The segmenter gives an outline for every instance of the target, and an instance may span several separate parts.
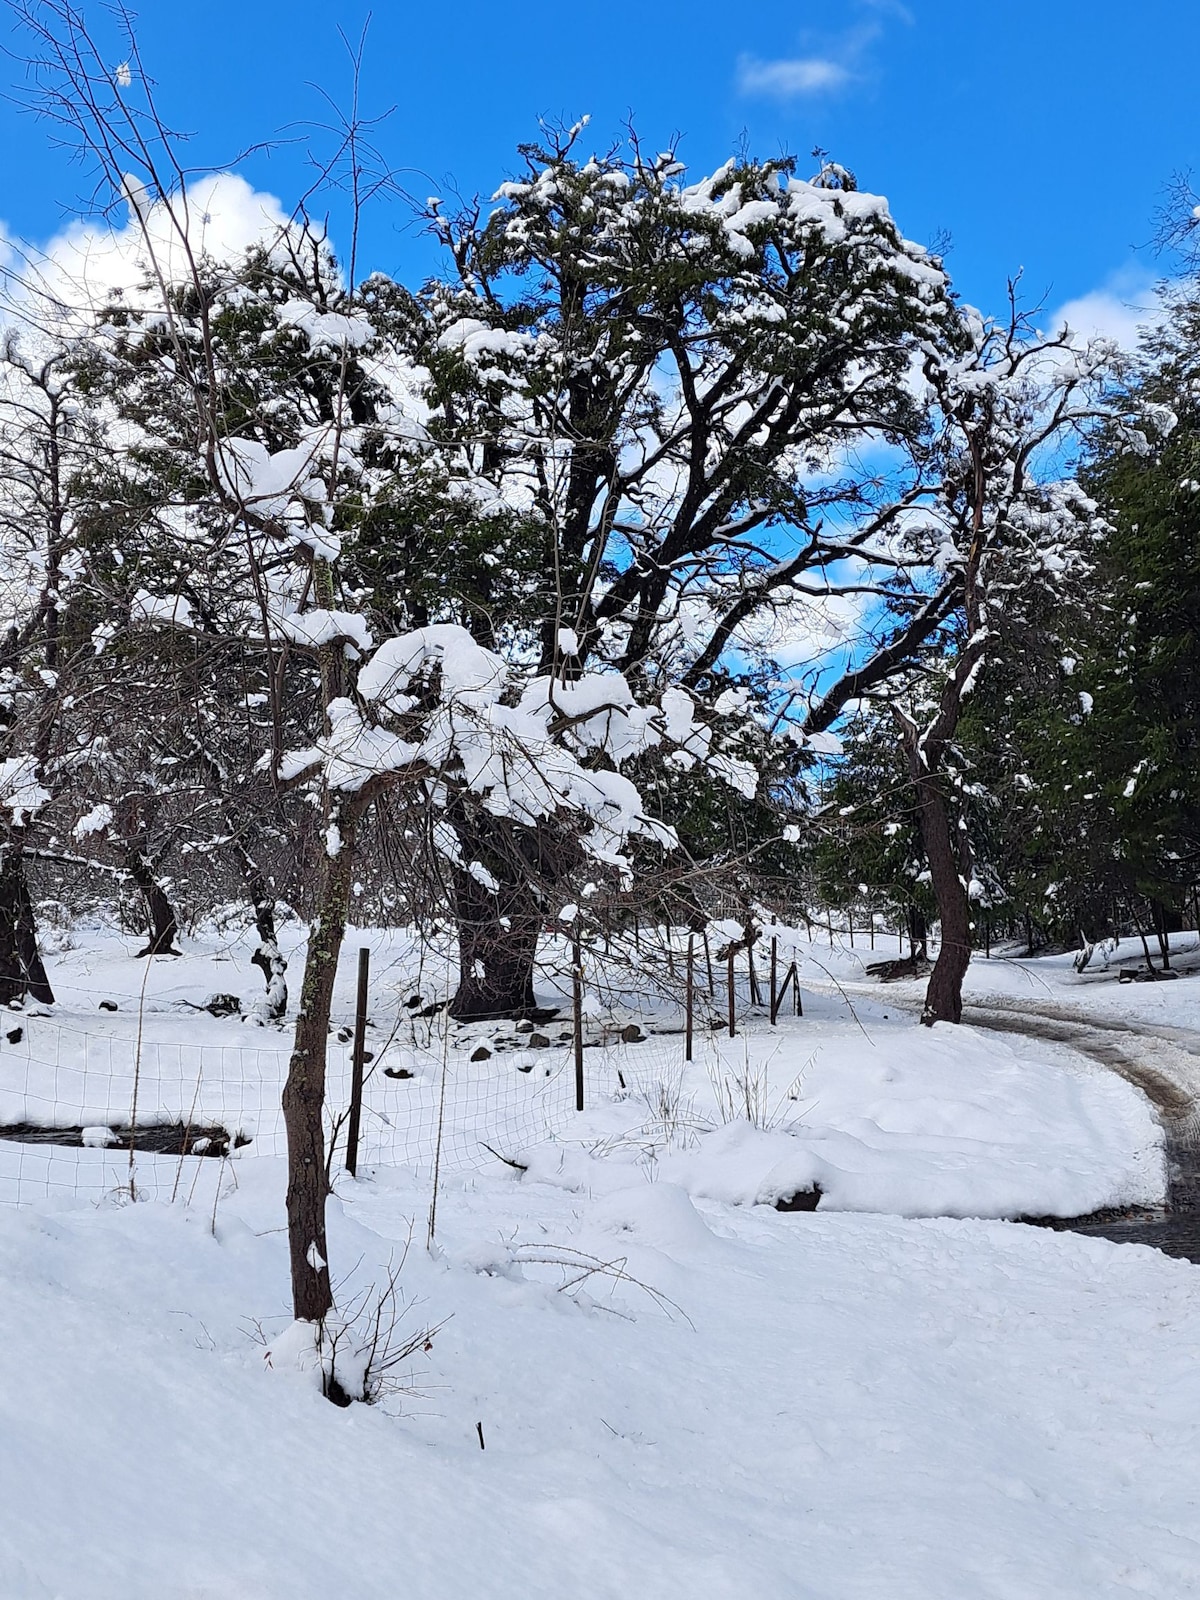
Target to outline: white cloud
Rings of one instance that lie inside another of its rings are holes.
[[[871,11],[893,17],[907,25],[915,24],[915,18],[910,9],[899,0],[859,0],[860,5]]]
[[[117,227],[101,219],[73,222],[43,247],[26,246],[0,236],[0,265],[6,276],[0,318],[30,316],[36,323],[53,316],[56,307],[60,315],[105,303],[116,289],[131,290],[149,276],[149,249],[169,279],[187,278],[187,258],[179,227],[184,229],[192,252],[226,262],[238,259],[253,243],[271,244],[289,226],[278,199],[257,191],[236,173],[217,173],[192,182],[185,206],[175,196],[170,205],[150,201],[138,184],[126,182],[127,218]]]
[[[853,75],[848,67],[832,58],[810,57],[765,61],[743,55],[738,62],[737,84],[740,93],[786,99],[842,87],[852,79]]]
[[[786,100],[837,91],[870,75],[869,51],[885,32],[885,18],[911,26],[914,19],[901,0],[855,0],[858,11],[869,13],[870,20],[865,19],[834,34],[822,36],[808,30],[799,38],[805,52],[792,57],[765,60],[744,54],[738,60],[737,87],[742,94]]]
[[[861,638],[867,617],[874,604],[872,597],[859,594],[840,594],[835,591],[823,596],[796,595],[786,602],[753,618],[737,630],[736,643],[756,661],[769,656],[786,675],[800,675],[829,664],[834,652],[845,651]]]
[[[1137,348],[1139,330],[1160,320],[1162,314],[1156,287],[1159,280],[1153,275],[1134,267],[1125,267],[1110,276],[1103,285],[1061,305],[1044,322],[1049,330],[1058,331],[1065,325],[1082,338],[1099,337],[1110,339],[1122,349],[1133,351]]]

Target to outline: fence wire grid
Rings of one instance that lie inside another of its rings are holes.
[[[285,1156],[286,1140],[280,1101],[290,1053],[287,1044],[243,1045],[187,1042],[90,1031],[47,1017],[14,1014],[0,1034],[0,1204],[21,1205],[53,1198],[100,1198],[113,1194],[211,1204],[228,1156]],[[385,1048],[365,1072],[358,1154],[359,1174],[375,1166],[403,1166],[428,1176],[478,1170],[565,1131],[574,1115],[574,1077],[569,1047],[505,1051],[472,1063],[434,1033],[427,1044]],[[327,1067],[326,1134],[334,1172],[344,1165],[351,1080],[351,1046],[330,1036]],[[586,1075],[590,1097],[618,1080],[606,1054],[589,1049]]]

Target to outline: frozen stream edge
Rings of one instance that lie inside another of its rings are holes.
[[[1048,1226],[1126,1242],[1150,1244],[1168,1253],[1200,1264],[1200,1031],[1130,1019],[1112,1020],[1085,1015],[1075,1008],[1048,1003],[1034,1004],[1004,996],[988,996],[981,1000],[964,1001],[963,1023],[992,1031],[1017,1034],[1067,1046],[1124,1078],[1150,1101],[1164,1134],[1168,1189],[1165,1212],[1109,1221],[1057,1218]],[[838,984],[844,992],[879,1000],[887,985]],[[916,1013],[920,1003],[911,996],[887,992],[887,1004]]]

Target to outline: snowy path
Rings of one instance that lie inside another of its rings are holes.
[[[1121,1242],[1149,1244],[1194,1262],[1200,1262],[1200,1029],[1165,1018],[1195,1016],[1192,988],[1156,990],[1150,1003],[1124,986],[1083,984],[1066,996],[1026,962],[979,963],[971,972],[963,1014],[964,1025],[1064,1046],[1114,1072],[1141,1091],[1153,1107],[1163,1130],[1168,1174],[1168,1213],[1155,1219],[1085,1225],[1085,1230]],[[906,983],[887,986],[888,1003],[916,1015],[920,1010],[922,984]],[[994,992],[986,984],[1006,968],[1021,973],[1031,984],[1028,993]],[[837,985],[846,993],[880,999],[880,986],[851,980]],[[1150,1016],[1129,1014],[1135,1006],[1166,1013]]]
[[[964,991],[964,1024],[1065,1045],[1119,1073],[1147,1096],[1174,1142],[1200,1147],[1200,1028],[1166,1019],[1174,1014],[1192,1020],[1199,997],[1200,979],[1182,989],[1154,987],[1153,1000],[1175,1002],[1148,1016],[1132,1014],[1134,1006],[1150,1009],[1142,989],[1082,984],[1066,994],[1037,971],[1035,961],[976,962],[970,970]],[[917,1015],[921,1009],[924,981],[887,984],[847,978],[825,984],[806,979],[806,986],[820,992],[838,992],[884,1002]],[[1026,993],[992,989],[991,982],[1018,972],[1030,983]]]
[[[1200,1092],[1200,1032],[1132,1018],[1121,1020],[1088,1014],[1080,1008],[1044,1003],[1031,1003],[998,996],[984,1002],[967,1002],[963,1020],[972,1025],[1065,1043],[1120,1073],[1146,1094],[1176,1141],[1195,1142],[1200,1128],[1197,1109]]]

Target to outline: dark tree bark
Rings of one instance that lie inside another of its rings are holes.
[[[536,828],[524,827],[458,805],[450,814],[457,834],[462,864],[454,868],[453,883],[459,934],[459,983],[448,1009],[456,1020],[484,1020],[525,1017],[536,1007],[533,982],[538,939],[543,919],[541,884],[568,875],[578,853],[569,835],[548,819]],[[482,868],[496,888],[489,887],[470,872],[471,865]]]
[[[276,902],[264,875],[257,862],[240,840],[235,839],[234,847],[251,902],[260,944],[250,960],[262,971],[266,985],[266,1016],[271,1020],[278,1020],[285,1015],[288,1001],[286,978],[287,965],[279,946],[275,918]]]
[[[354,845],[363,800],[356,796],[331,805],[329,814],[341,840],[336,855],[322,854],[318,863],[314,915],[310,931],[292,1054],[282,1101],[288,1156],[287,1213],[294,1317],[299,1320],[321,1323],[332,1305],[326,1236],[325,1210],[328,1191],[324,1123],[327,1047],[333,992],[344,935],[354,867]]]
[[[137,952],[138,958],[180,954],[175,947],[178,936],[177,918],[169,897],[156,872],[149,842],[150,817],[156,808],[155,797],[149,793],[129,792],[118,803],[116,819],[109,829],[109,838],[119,853],[145,904],[149,926],[146,946]]]
[[[971,958],[971,920],[968,890],[970,864],[963,830],[955,830],[938,779],[926,770],[911,771],[920,758],[909,752],[910,766],[918,808],[919,823],[941,925],[941,941],[938,957],[931,974],[920,1021],[928,1027],[939,1021],[960,1022],[962,1018],[962,986]]]
[[[11,837],[0,843],[0,1004],[8,1004],[28,998],[40,1003],[53,1003],[54,997],[37,944],[36,921],[26,875],[22,848],[19,842]]]
[[[535,1007],[533,976],[540,922],[540,907],[529,885],[516,880],[501,884],[497,892],[490,891],[466,870],[455,867],[454,882],[460,958],[459,984],[448,1011],[456,1020],[486,1020],[527,1016]]]
[[[1170,971],[1170,933],[1180,931],[1183,920],[1160,899],[1151,896],[1150,903],[1152,922],[1161,955],[1163,971]]]
[[[924,911],[918,906],[909,906],[906,915],[908,937],[910,944],[910,954],[914,961],[927,959],[928,926]]]
[[[122,851],[127,868],[143,897],[149,920],[148,942],[144,948],[137,952],[138,957],[180,954],[176,946],[178,935],[177,919],[173,907],[144,850],[136,841],[123,840]]]

